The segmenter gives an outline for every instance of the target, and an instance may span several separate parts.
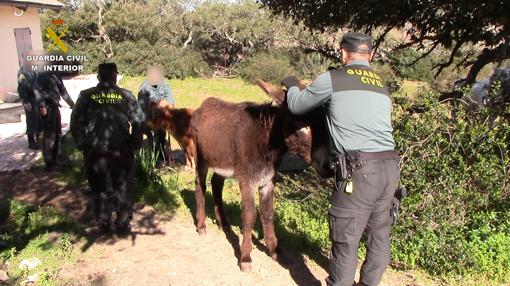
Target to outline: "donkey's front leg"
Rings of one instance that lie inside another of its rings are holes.
[[[196,167],[195,190],[196,212],[196,229],[199,235],[202,235],[206,233],[205,212],[205,202],[206,180],[208,170],[207,166],[203,160],[198,160]]]
[[[272,180],[262,187],[260,191],[259,204],[261,221],[262,223],[265,243],[268,250],[268,254],[275,260],[277,259],[277,240],[274,229],[274,217],[275,215],[273,202],[274,194],[275,181],[275,177],[273,177]]]
[[[256,219],[256,209],[254,199],[254,188],[248,181],[244,181],[240,180],[239,182],[242,200],[242,211],[243,233],[243,239],[242,244],[240,250],[240,256],[239,265],[242,272],[251,271],[251,266],[252,236],[252,232]]]

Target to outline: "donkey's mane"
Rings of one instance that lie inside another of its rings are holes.
[[[275,115],[278,111],[278,107],[273,106],[271,102],[265,102],[260,104],[256,103],[250,103],[245,107],[245,111],[249,113],[252,117],[266,120],[271,118],[275,116]]]

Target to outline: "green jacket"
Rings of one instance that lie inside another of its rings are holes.
[[[143,137],[142,131],[144,126],[145,118],[140,106],[132,93],[115,85],[111,85],[104,83],[99,83],[96,87],[84,90],[80,93],[75,107],[71,115],[70,129],[73,137],[76,143],[81,150],[92,149],[98,151],[109,151],[127,148],[134,150],[140,148],[142,143]]]
[[[368,62],[364,61],[357,61],[340,69],[329,71],[319,75],[311,85],[302,91],[297,87],[292,87],[288,90],[287,97],[289,110],[296,114],[303,114],[324,104],[327,109],[327,121],[331,138],[337,152],[344,153],[344,149],[348,151],[377,152],[394,150],[395,144],[392,133],[393,129],[391,122],[392,102],[389,93],[380,76],[373,71]]]

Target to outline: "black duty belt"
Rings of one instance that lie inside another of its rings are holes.
[[[392,151],[372,152],[368,152],[352,151],[345,154],[337,153],[333,156],[330,167],[335,170],[336,181],[350,181],[352,178],[353,170],[361,169],[364,165],[364,161],[379,160],[390,160],[398,158],[396,151],[390,150]]]
[[[359,157],[358,158],[363,161],[372,160],[379,160],[396,159],[398,154],[394,151],[383,151],[381,152],[357,152]]]

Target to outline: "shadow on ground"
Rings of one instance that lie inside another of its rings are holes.
[[[306,264],[303,255],[299,253],[294,249],[285,249],[285,242],[295,239],[295,235],[287,231],[284,226],[279,223],[278,218],[275,221],[275,229],[279,244],[278,263],[283,267],[288,270],[292,278],[298,286],[306,286],[321,285],[320,281],[316,279]],[[240,203],[224,203],[224,209],[228,220],[231,226],[236,226],[242,229],[241,214]],[[181,196],[196,224],[195,214],[196,208],[194,191],[187,189],[181,190]],[[239,237],[231,228],[223,230],[226,238],[231,245],[235,256],[239,259],[240,255],[240,242]],[[304,252],[316,262],[320,266],[324,268],[327,263],[327,258],[322,255],[320,249],[311,247]],[[214,199],[210,193],[206,191],[206,214],[211,220],[215,221],[213,206]],[[253,237],[253,244],[260,250],[267,253],[267,249],[261,241],[261,238]],[[254,230],[263,238],[262,227],[259,219],[257,220]]]
[[[28,149],[28,143],[25,134],[20,133],[7,138],[0,139],[0,171],[7,172],[5,171],[23,170],[32,167],[41,156],[40,151],[36,150],[32,150]]]
[[[59,171],[49,172],[42,167],[34,167],[28,170],[20,171],[0,172],[0,202],[7,206],[6,202],[13,200],[25,202],[30,205],[53,207],[59,212],[77,221],[80,229],[72,228],[68,225],[54,225],[50,231],[56,231],[74,234],[79,239],[84,239],[85,242],[80,250],[85,251],[91,247],[94,243],[113,244],[119,239],[124,239],[113,235],[102,232],[96,222],[93,209],[94,201],[93,196],[88,187],[83,169],[82,157],[73,145],[70,137],[66,136],[62,139],[61,157],[62,165]],[[178,205],[174,192],[165,190],[158,193],[161,200],[165,202],[165,214],[160,214],[151,207],[139,203],[135,204],[132,226],[132,232],[129,238],[135,244],[137,235],[165,235],[164,231],[158,227],[160,223],[171,219]],[[49,231],[44,229],[33,232],[35,235]],[[9,215],[9,209],[3,209],[4,217]],[[19,245],[16,250],[20,251],[25,245]],[[2,221],[0,221],[0,231],[2,228]],[[163,189],[168,187],[162,184]],[[135,201],[140,198],[135,196]]]

